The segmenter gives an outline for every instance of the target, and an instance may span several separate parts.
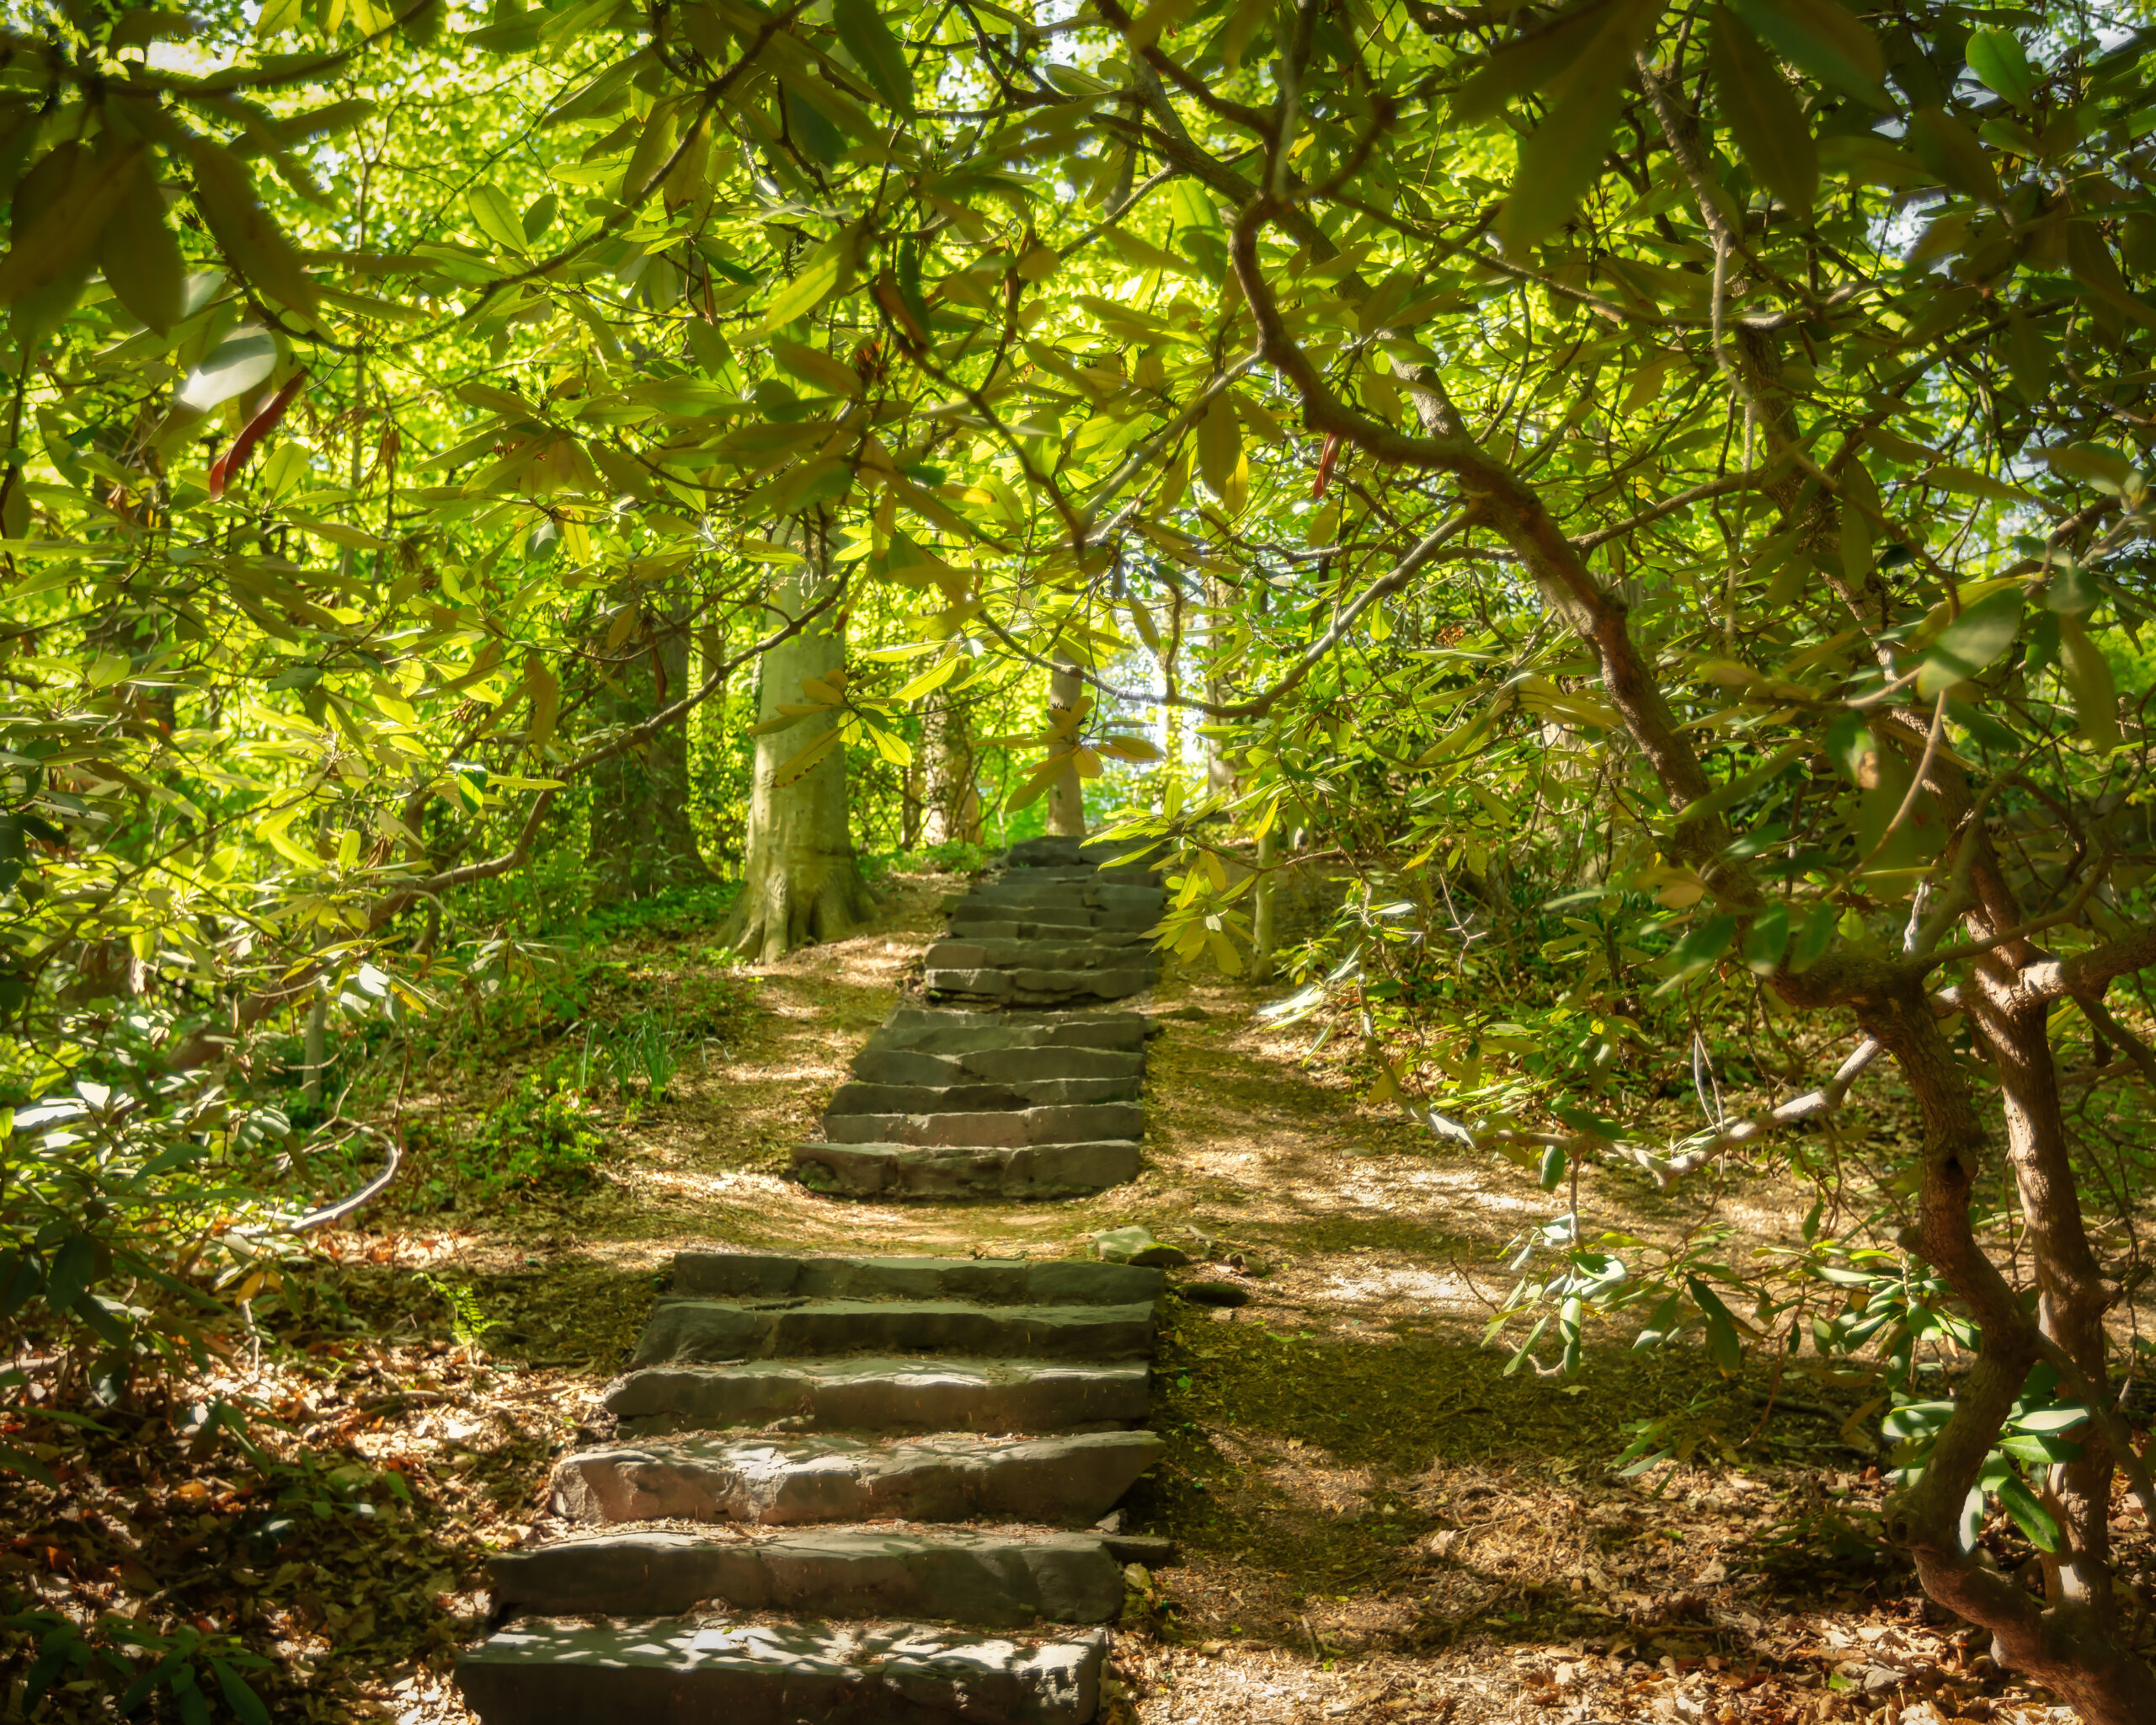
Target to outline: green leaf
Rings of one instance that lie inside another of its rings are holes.
[[[1554,1117],[1573,1131],[1607,1143],[1621,1142],[1626,1135],[1625,1129],[1621,1124],[1581,1106],[1554,1102],[1549,1104],[1549,1110]]]
[[[224,1660],[212,1657],[209,1663],[227,1704],[243,1725],[271,1725],[271,1716],[262,1701],[232,1667]]]
[[[1755,916],[1745,940],[1744,961],[1748,968],[1762,976],[1773,975],[1780,967],[1789,942],[1790,918],[1786,901],[1773,900]]]
[[[2116,496],[2123,489],[2135,467],[2132,460],[2100,446],[2081,444],[2058,446],[2040,451],[2049,467],[2062,478],[2091,484]]]
[[[137,159],[129,183],[99,240],[99,265],[120,302],[147,327],[161,334],[179,321],[184,312],[187,267],[177,240],[166,219],[165,205],[150,158]]]
[[[1830,948],[1839,919],[1839,910],[1830,901],[1822,900],[1813,907],[1799,932],[1789,962],[1793,971],[1802,972]]]
[[[1520,147],[1515,179],[1496,223],[1497,236],[1508,254],[1516,256],[1567,220],[1601,166],[1615,121],[1625,103],[1636,49],[1660,8],[1660,0],[1616,0],[1600,18],[1599,26],[1567,68],[1549,85],[1546,117]]]
[[[1672,972],[1665,988],[1703,972],[1717,962],[1729,948],[1736,933],[1737,920],[1735,916],[1723,913],[1694,925],[1669,955]]]
[[[2018,1474],[2009,1474],[1994,1489],[2002,1506],[2032,1545],[2046,1553],[2057,1553],[2063,1549],[2064,1541],[2061,1525]]]
[[[265,383],[275,371],[277,345],[270,333],[258,326],[245,326],[232,333],[189,374],[174,396],[174,406],[194,414],[204,414]]]
[[[1886,113],[1896,106],[1883,83],[1886,58],[1874,34],[1835,0],[1731,0],[1732,7],[1754,33],[1801,69],[1838,89]]]
[[[1713,7],[1707,62],[1722,115],[1756,177],[1799,216],[1810,215],[1819,176],[1817,151],[1796,93],[1749,29],[1723,6]]]
[[[1968,67],[1985,86],[2018,107],[2028,109],[2041,82],[2019,39],[2006,29],[1986,29],[1972,32],[1964,50]]]
[[[2052,347],[2036,322],[2018,308],[2010,312],[2002,336],[2002,346],[2015,387],[2031,406],[2042,403],[2048,394],[2052,363]]]
[[[2109,752],[2120,741],[2115,681],[2107,660],[2077,618],[2062,615],[2057,617],[2062,671],[2073,696],[2079,735],[2099,752]]]
[[[465,195],[466,206],[479,231],[496,244],[520,254],[528,243],[523,224],[510,200],[500,190],[490,184],[478,184],[468,189]]]
[[[1582,58],[1589,47],[1600,42],[1614,18],[1637,8],[1625,0],[1595,0],[1519,40],[1496,51],[1452,98],[1451,115],[1460,125],[1474,126],[1497,115],[1513,98],[1547,87]]]
[[[312,318],[318,304],[314,286],[290,241],[259,200],[251,173],[230,151],[208,139],[189,136],[184,144],[195,173],[196,206],[227,258],[257,290]]]
[[[1919,694],[1928,699],[1984,670],[2004,655],[2018,635],[2024,611],[2024,596],[2018,585],[1989,595],[1965,609],[1934,641],[1919,670],[1917,686]]]
[[[1553,1191],[1564,1180],[1568,1167],[1568,1159],[1565,1149],[1560,1146],[1551,1146],[1545,1149],[1540,1162],[1539,1181],[1540,1190]]]
[[[2084,617],[2100,603],[2105,594],[2094,576],[2083,565],[2069,563],[2054,571],[2044,590],[2043,597],[2047,609],[2073,617]]]
[[[809,256],[792,279],[775,296],[759,324],[756,334],[765,336],[807,314],[832,295],[841,291],[851,278],[855,242],[851,232],[835,237]]]
[[[71,141],[57,145],[24,174],[14,194],[11,245],[0,266],[0,302],[13,305],[18,333],[25,339],[55,327],[76,300],[105,223],[134,184],[142,152],[140,145],[130,145],[99,161],[88,147]]]
[[[46,1303],[57,1311],[72,1308],[88,1287],[94,1274],[97,1258],[95,1242],[86,1234],[77,1232],[66,1240],[54,1257],[45,1293]]]
[[[2096,299],[2145,326],[2156,327],[2156,312],[2130,290],[2100,228],[2092,219],[2073,219],[2067,223],[2068,264],[2076,280]]]
[[[1225,391],[1213,398],[1197,429],[1198,471],[1209,489],[1227,505],[1230,514],[1237,512],[1239,479],[1243,461],[1238,421]]]
[[[832,19],[841,41],[865,76],[889,105],[910,117],[915,112],[915,95],[912,72],[901,43],[881,16],[873,0],[834,0]]]
[[[1929,107],[1916,109],[1910,117],[1907,135],[1909,144],[1919,159],[1947,188],[1993,204],[1999,202],[2001,193],[1996,172],[1978,137],[1960,121],[1940,108]]]

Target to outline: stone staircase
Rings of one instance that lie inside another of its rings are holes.
[[[1160,1270],[1119,1263],[796,1256],[681,1252],[629,1366],[604,1397],[611,1436],[559,1461],[552,1508],[569,1531],[492,1560],[495,1633],[458,1663],[459,1687],[483,1725],[1080,1725],[1100,1714],[1107,1629],[1123,1606],[1125,1563],[1172,1561],[1166,1542],[1109,1532],[1113,1507],[1163,1450],[1145,1425]],[[953,906],[952,937],[929,949],[926,991],[968,1007],[899,1009],[872,1038],[795,1167],[804,1183],[841,1196],[1049,1199],[1098,1191],[1138,1172],[1146,1018],[1102,1007],[1151,985],[1150,932],[1164,896],[1144,869],[1099,868],[1118,847],[1032,840]]]
[[[997,872],[974,884],[951,910],[949,937],[931,946],[925,959],[924,990],[932,997],[1021,1006],[1068,1006],[1125,999],[1152,985],[1159,970],[1151,937],[1166,899],[1151,870],[1139,862],[1104,867],[1131,849],[1128,844],[1041,836],[1011,847]]]
[[[576,1531],[492,1560],[497,1633],[459,1662],[458,1685],[483,1725],[598,1725],[723,1717],[731,1725],[869,1721],[873,1725],[1086,1725],[1098,1710],[1108,1624],[1122,1608],[1124,1562],[1164,1561],[1164,1543],[1092,1530],[1162,1450],[1144,1421],[1160,1270],[1110,1263],[929,1258],[793,1258],[691,1251],[675,1257],[672,1290],[655,1309],[629,1371],[608,1391],[615,1439],[563,1458],[553,1479],[553,1508]]]
[[[869,1039],[825,1114],[822,1140],[799,1146],[792,1162],[803,1183],[830,1194],[864,1198],[1046,1199],[1086,1194],[1132,1179],[1139,1168],[1145,1018],[1136,1013],[1069,1010],[1123,999],[1152,985],[1159,968],[1150,938],[1166,895],[1143,866],[1100,867],[1127,846],[1040,837],[1014,846],[996,872],[973,886],[951,909],[952,935],[929,948],[923,987],[932,998],[1001,1004],[1004,1011],[901,1007]]]

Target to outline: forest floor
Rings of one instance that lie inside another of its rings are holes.
[[[291,1263],[264,1309],[265,1345],[228,1359],[214,1389],[254,1406],[261,1465],[208,1438],[183,1451],[116,1418],[69,1460],[58,1489],[11,1489],[0,1509],[0,1577],[53,1605],[184,1619],[215,1642],[272,1649],[284,1670],[259,1675],[278,1719],[466,1721],[447,1675],[457,1647],[484,1632],[482,1563],[544,1519],[546,1474],[627,1357],[675,1249],[698,1244],[803,1252],[1086,1255],[1095,1231],[1136,1221],[1251,1297],[1235,1309],[1166,1301],[1155,1411],[1171,1454],[1133,1495],[1128,1524],[1181,1545],[1115,1636],[1119,1717],[1161,1725],[1322,1720],[1628,1722],[2036,1721],[2071,1717],[1993,1669],[1980,1641],[1945,1621],[1873,1537],[1881,1483],[1870,1416],[1810,1387],[1796,1401],[1745,1376],[1726,1381],[1694,1349],[1591,1354],[1577,1382],[1506,1368],[1513,1350],[1484,1342],[1513,1238],[1561,1207],[1527,1172],[1421,1137],[1396,1114],[1362,1103],[1340,1067],[1310,1059],[1310,1032],[1268,1030],[1254,1015],[1267,993],[1211,977],[1166,981],[1148,1005],[1168,1026],[1150,1047],[1147,1171],[1137,1183],[1075,1204],[905,1207],[822,1199],[784,1175],[857,1046],[899,1000],[954,879],[894,878],[878,931],[756,970],[716,970],[712,949],[675,935],[627,938],[606,956],[620,986],[701,1000],[700,1044],[665,1101],[617,1112],[584,1190],[462,1192],[430,1170],[530,1065],[575,1043],[556,1030],[498,1060],[483,1047],[403,1076],[403,1125],[419,1150],[392,1200]],[[1598,1224],[1663,1237],[1702,1222],[1716,1194],[1615,1174],[1591,1177],[1582,1202]],[[1754,1242],[1796,1234],[1799,1198],[1765,1182],[1719,1195],[1718,1215]],[[1699,1439],[1694,1461],[1624,1478],[1611,1465],[1641,1421],[1668,1415]],[[87,1684],[40,1703],[34,1720],[105,1717]],[[19,1718],[19,1666],[0,1692]]]

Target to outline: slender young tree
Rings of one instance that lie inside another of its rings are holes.
[[[811,564],[775,583],[768,604],[768,623],[773,630],[801,624],[761,658],[755,774],[741,891],[727,930],[727,939],[743,953],[766,964],[803,944],[840,939],[861,925],[873,907],[850,834],[846,766],[841,727],[846,681],[844,621],[832,584],[822,564],[827,541],[814,529],[803,536]]]

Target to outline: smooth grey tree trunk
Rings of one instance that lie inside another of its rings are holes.
[[[794,762],[835,727],[830,714],[815,714],[758,736],[742,888],[727,929],[727,940],[747,956],[766,964],[800,946],[842,938],[867,920],[873,904],[851,840],[844,745],[834,743],[803,772]],[[778,719],[780,706],[812,704],[817,697],[803,686],[843,668],[844,635],[830,626],[828,613],[764,654],[760,665],[759,722]],[[822,595],[822,579],[811,570],[776,585],[768,602],[767,628],[774,628],[805,613]]]
[[[1075,762],[1065,766],[1057,776],[1049,792],[1048,830],[1052,834],[1083,837],[1086,830],[1082,782]],[[1083,696],[1083,682],[1075,665],[1058,665],[1051,673],[1049,699],[1052,712],[1066,714]]]

